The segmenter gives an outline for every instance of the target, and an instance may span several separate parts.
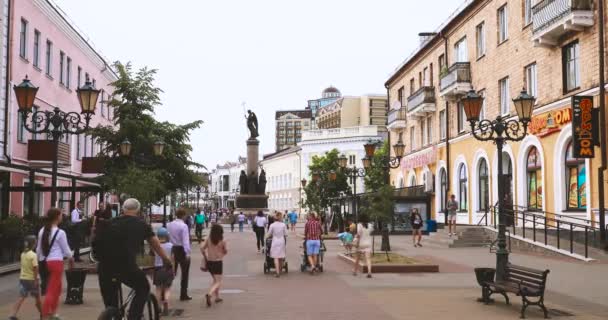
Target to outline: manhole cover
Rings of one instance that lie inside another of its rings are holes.
[[[220,290],[220,293],[227,294],[235,294],[244,293],[244,290],[236,289],[224,289]]]
[[[551,316],[564,317],[568,317],[573,316],[575,315],[571,313],[566,311],[555,309],[549,309],[549,313]]]

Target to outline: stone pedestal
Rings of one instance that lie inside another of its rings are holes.
[[[255,214],[258,210],[267,211],[268,205],[268,196],[264,194],[257,194],[259,186],[258,182],[259,176],[258,168],[259,152],[259,142],[256,138],[247,140],[247,170],[246,174],[248,179],[248,190],[247,194],[241,194],[236,196],[236,207],[235,211],[239,212],[241,211]]]
[[[247,173],[246,171],[247,176],[253,176],[258,177],[259,173],[258,171],[259,149],[259,140],[255,139],[248,139],[247,142]]]

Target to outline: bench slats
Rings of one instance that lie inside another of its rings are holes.
[[[546,274],[544,273],[534,273],[517,269],[509,268],[507,268],[507,272],[517,274],[524,275],[530,278],[542,280],[546,277]]]
[[[530,268],[512,264],[510,264],[506,267],[509,269],[513,269],[525,271],[534,274],[542,274],[549,273],[549,270],[541,270]]]
[[[524,284],[538,287],[542,287],[544,283],[544,281],[543,280],[533,279],[528,277],[515,274],[507,274],[507,279],[514,279],[520,281]]]

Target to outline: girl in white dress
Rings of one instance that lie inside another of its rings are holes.
[[[267,238],[272,238],[272,242],[270,250],[270,257],[274,258],[276,275],[277,278],[280,277],[282,262],[286,257],[286,247],[287,227],[283,221],[282,223],[282,215],[279,211],[276,215],[275,221],[271,224],[268,230]]]
[[[372,249],[371,226],[369,226],[369,221],[366,215],[362,214],[359,218],[359,222],[357,225],[357,232],[355,238],[353,242],[356,249],[357,254],[356,252],[353,274],[355,277],[357,275],[359,268],[359,263],[362,253],[365,257],[367,268],[367,278],[371,278],[372,274],[371,253]]]

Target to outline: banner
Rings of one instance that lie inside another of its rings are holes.
[[[593,96],[572,96],[572,123],[573,153],[573,157],[578,158],[594,158],[594,147],[599,144],[598,133],[598,114],[597,110],[593,108]]]

